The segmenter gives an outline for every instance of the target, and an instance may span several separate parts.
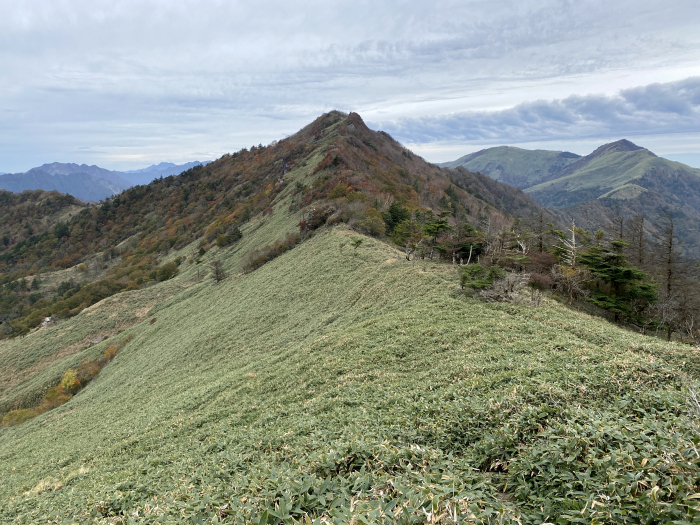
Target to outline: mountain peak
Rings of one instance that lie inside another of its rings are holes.
[[[642,150],[648,151],[650,154],[655,155],[645,148],[639,146],[626,139],[622,139],[617,141],[602,145],[593,152],[592,152],[590,156],[596,156],[609,153],[624,152],[628,152]]]
[[[85,173],[98,176],[112,173],[111,171],[99,167],[95,165],[91,165],[71,163],[52,162],[44,164],[38,167],[33,168],[28,171],[39,171],[53,175],[66,175],[80,173]]]
[[[191,161],[180,165],[170,162],[161,162],[157,164],[153,164],[145,168],[125,171],[126,174],[143,174],[156,173],[165,176],[178,174],[188,169],[201,164],[205,165],[211,161],[199,162],[201,161]],[[150,181],[144,181],[149,183]]]

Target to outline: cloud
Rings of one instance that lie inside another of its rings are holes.
[[[593,122],[581,122],[577,114],[595,111],[616,89],[639,85],[637,77],[680,78],[700,73],[700,38],[695,20],[700,16],[697,0],[675,0],[673,10],[663,0],[436,0],[389,0],[382,2],[367,0],[264,0],[254,3],[241,0],[122,0],[73,0],[66,2],[19,0],[0,2],[0,163],[1,171],[18,171],[53,160],[98,164],[105,158],[144,158],[182,162],[203,151],[216,155],[277,138],[299,129],[322,112],[332,109],[353,110],[423,141],[452,136],[495,139],[503,134],[498,125],[516,135],[525,122],[534,133],[538,123],[552,123],[552,131],[567,130],[566,120],[595,129]],[[684,96],[677,100],[637,91],[628,93],[629,103],[654,114],[673,107],[680,119],[693,97]],[[570,100],[565,96],[604,81],[609,89],[601,99]],[[469,110],[484,107],[486,98],[489,106],[519,108],[502,114],[485,115]],[[431,118],[429,114],[462,114],[462,124],[447,117]],[[468,121],[480,129],[471,134],[463,125]],[[526,102],[539,99],[561,99],[561,103]],[[422,121],[427,130],[414,129]]]
[[[400,140],[412,143],[424,143],[446,141],[482,144],[501,143],[514,143],[574,139],[700,132],[700,77],[692,77],[681,81],[655,84],[622,90],[615,96],[595,95],[575,95],[559,100],[525,102],[504,110],[494,111],[472,111],[432,117],[409,118],[377,124]]]

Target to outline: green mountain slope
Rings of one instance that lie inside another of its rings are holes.
[[[259,145],[230,154],[204,166],[197,166],[177,176],[170,176],[128,190],[96,206],[91,206],[66,223],[14,243],[0,254],[0,338],[24,334],[37,327],[48,315],[70,316],[115,292],[147,286],[155,280],[157,269],[172,248],[190,247],[186,257],[191,258],[200,250],[209,249],[258,214],[271,212],[283,194],[296,196],[290,206],[299,213],[297,222],[308,219],[320,202],[337,222],[372,223],[367,214],[380,215],[376,227],[385,227],[380,213],[395,201],[411,211],[449,213],[455,221],[468,221],[475,225],[486,219],[495,226],[508,224],[513,216],[530,216],[541,208],[525,193],[480,174],[459,170],[440,169],[407,150],[387,134],[368,129],[358,114],[327,113],[290,137],[266,146]],[[14,288],[21,279],[32,280],[37,273],[56,273],[85,265],[101,280],[92,289],[83,289],[79,297],[72,281],[59,291],[57,286],[40,291],[41,298]]]
[[[471,171],[487,174],[495,180],[523,189],[558,177],[562,170],[576,161],[581,156],[568,152],[563,152],[543,150],[528,150],[506,146],[500,146],[479,151],[462,157],[454,161],[440,164],[440,166],[451,168],[463,167]]]
[[[323,230],[251,274],[240,274],[246,252],[297,228],[298,213],[290,208],[296,196],[283,190],[272,214],[259,215],[244,226],[242,240],[231,247],[210,249],[199,264],[185,265],[174,279],[107,299],[64,322],[0,344],[0,366],[17,374],[49,365],[3,394],[6,401],[37,399],[69,366],[100,355],[114,340],[134,337],[97,378],[65,405],[22,424],[0,430],[0,521],[21,523],[72,522],[202,522],[211,523],[374,522],[423,523],[442,515],[475,524],[500,520],[533,523],[577,517],[589,521],[693,520],[700,464],[692,445],[693,432],[686,416],[684,383],[700,374],[700,356],[689,347],[662,343],[548,302],[542,308],[484,303],[459,294],[457,272],[449,265],[405,261],[393,246],[367,236],[355,254],[349,243],[361,236],[342,225]],[[229,276],[218,284],[201,273],[213,259],[222,261]]]
[[[688,255],[696,257],[700,256],[700,170],[661,157],[625,139],[598,147],[592,154],[578,158],[566,158],[567,165],[541,164],[558,158],[559,152],[531,151],[502,147],[489,149],[462,163],[466,167],[489,175],[521,188],[543,206],[561,210],[560,217],[575,217],[577,223],[585,228],[606,230],[612,227],[611,217],[620,215],[627,219],[642,213],[650,223],[655,221],[661,211],[667,209],[675,214],[678,234]],[[547,166],[553,166],[546,177],[536,180]]]
[[[580,159],[563,171],[557,179],[528,187],[527,192],[544,205],[557,208],[568,207],[599,198],[612,198],[622,200],[633,199],[646,190],[645,186],[649,185],[645,179],[649,177],[656,179],[664,178],[685,177],[696,178],[700,184],[700,170],[694,169],[680,163],[658,157],[648,150],[638,147],[628,141],[620,141],[599,148],[591,154]]]
[[[596,319],[549,304],[541,309],[485,304],[454,294],[455,276],[451,267],[399,261],[391,247],[367,238],[356,256],[339,247],[357,236],[340,227],[317,236],[251,274],[232,276],[218,285],[196,280],[194,267],[175,278],[181,290],[151,307],[148,320],[126,331],[135,337],[89,386],[67,404],[26,423],[0,431],[0,515],[3,521],[44,522],[65,518],[108,522],[127,518],[148,523],[164,517],[246,522],[287,517],[348,521],[353,514],[373,523],[392,516],[425,520],[424,510],[455,513],[467,520],[499,513],[529,524],[568,514],[602,519],[623,508],[631,517],[647,512],[656,516],[687,515],[688,508],[671,505],[695,493],[698,469],[684,415],[683,373],[700,372],[697,351],[632,335]],[[64,324],[26,337],[25,350],[52,333],[85,331],[96,314],[87,311]],[[675,471],[673,483],[654,498],[643,495],[667,477],[661,467]],[[220,253],[232,273],[240,262],[240,250]],[[143,289],[140,304],[149,307],[153,298]],[[280,223],[261,226],[261,235]],[[605,502],[605,508],[590,507],[592,501]],[[632,494],[628,477],[637,476]]]
[[[115,293],[125,294],[106,303],[129,304],[134,290],[147,289],[160,280],[157,269],[180,263],[180,271],[193,264],[201,264],[203,252],[221,249],[219,238],[237,224],[244,235],[235,245],[245,255],[297,234],[316,210],[330,210],[321,221],[358,223],[372,210],[394,199],[417,211],[450,209],[455,220],[478,222],[486,217],[495,228],[510,221],[506,211],[531,215],[539,207],[522,192],[465,169],[441,170],[410,153],[388,135],[369,130],[357,114],[343,115],[337,112],[324,115],[295,135],[266,148],[259,147],[226,156],[208,165],[128,191],[113,200],[87,209],[62,227],[62,233],[46,232],[10,246],[0,258],[6,269],[0,304],[0,321],[6,338],[34,331],[47,316],[65,319]],[[67,366],[61,359],[82,352],[97,337],[73,332],[46,346],[33,358],[28,357],[32,352],[20,352],[26,342],[14,338],[5,354],[7,366],[0,374],[6,380],[0,388],[0,413],[37,405],[45,391],[44,384],[57,383]],[[122,316],[115,315],[95,333],[102,338],[143,319],[143,308]],[[26,290],[33,273],[49,263],[53,271],[40,274],[40,290]],[[25,365],[19,370],[10,354],[16,351]],[[81,264],[61,270],[64,260]],[[25,274],[25,287],[14,285]],[[261,230],[262,223],[276,226]]]
[[[565,170],[560,178],[528,188],[524,190],[543,205],[561,209],[566,213],[576,218],[578,223],[587,228],[613,227],[609,218],[618,214],[628,219],[641,213],[648,221],[654,222],[664,208],[674,214],[678,235],[687,256],[700,257],[700,169],[692,168],[683,164],[658,157],[648,150],[639,147],[628,141],[619,141],[599,148],[591,154],[580,159]]]
[[[691,347],[637,335],[545,299],[542,306],[486,303],[465,296],[459,288],[459,267],[428,260],[407,261],[396,245],[352,231],[352,219],[318,225],[303,241],[252,272],[243,273],[250,252],[293,234],[323,206],[333,205],[339,212],[368,213],[363,206],[398,198],[419,210],[448,208],[462,218],[486,214],[493,221],[508,218],[502,208],[529,209],[531,200],[519,191],[467,170],[440,170],[409,153],[387,135],[368,131],[357,115],[328,114],[280,146],[278,153],[298,152],[292,169],[284,171],[273,145],[214,162],[212,166],[135,191],[117,205],[89,213],[109,213],[102,235],[84,241],[104,247],[129,231],[122,207],[151,222],[125,242],[148,247],[176,233],[185,239],[164,250],[126,252],[141,265],[157,254],[159,266],[180,260],[179,274],[166,281],[149,281],[95,303],[61,322],[0,343],[0,412],[35,406],[69,369],[98,358],[114,343],[124,347],[90,383],[65,404],[18,425],[0,429],[0,523],[441,523],[646,522],[692,522],[700,516],[695,497],[700,491],[700,461],[694,443],[696,422],[688,416],[686,387],[700,379],[700,354]],[[249,220],[239,222],[242,238],[230,246],[206,239],[229,217],[249,206]],[[219,261],[227,276],[216,284],[210,264]],[[86,215],[69,224],[72,239]],[[239,200],[247,184],[258,192]],[[188,204],[183,189],[198,197]],[[158,209],[155,195],[168,204]]]

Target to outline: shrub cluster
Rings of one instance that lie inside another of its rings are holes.
[[[460,282],[462,289],[469,288],[474,290],[486,288],[493,285],[494,279],[501,278],[506,274],[504,269],[496,265],[486,268],[479,263],[466,266],[463,270]]]
[[[237,225],[235,225],[228,229],[226,233],[218,235],[216,239],[216,243],[219,248],[222,248],[232,244],[239,240],[242,236],[242,233]]]
[[[93,379],[97,376],[105,365],[115,358],[119,351],[131,340],[133,335],[107,347],[102,358],[95,360],[85,360],[76,368],[68,369],[63,375],[60,383],[49,390],[37,407],[12,410],[5,415],[0,423],[0,427],[7,427],[20,424],[66,403],[80,390],[86,386]]]
[[[84,309],[126,288],[124,284],[113,279],[105,279],[83,286],[77,284],[70,289],[71,284],[67,282],[58,287],[58,292],[65,290],[62,296],[58,296],[52,301],[44,297],[36,299],[30,307],[28,306],[21,309],[21,316],[10,320],[3,324],[9,331],[9,335],[23,335],[39,325],[45,318],[50,316],[63,319],[76,315]]]
[[[247,254],[244,260],[244,272],[251,272],[296,246],[300,241],[300,235],[296,234],[289,234],[284,238],[279,239],[272,244],[259,249],[254,250]]]
[[[159,281],[165,281],[170,279],[176,275],[179,271],[176,262],[170,262],[158,267],[154,271],[154,277]]]

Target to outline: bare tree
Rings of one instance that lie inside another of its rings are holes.
[[[575,267],[563,265],[555,265],[552,269],[552,277],[557,286],[557,290],[567,297],[567,304],[573,304],[576,300],[589,296],[589,291],[586,284],[590,281],[590,274],[580,267]]]
[[[657,255],[663,267],[663,275],[665,292],[667,297],[671,297],[673,293],[676,276],[676,268],[680,261],[679,243],[675,226],[673,213],[663,208],[659,221],[655,225],[658,231],[657,236],[659,249]]]
[[[688,263],[682,256],[673,213],[665,208],[661,214],[658,222],[654,224],[657,231],[655,235],[657,239],[655,256],[657,272],[663,286],[663,291],[660,303],[664,306],[665,311],[662,317],[662,323],[666,329],[666,337],[670,342],[673,332],[679,332],[682,338],[692,336],[697,323],[696,319],[700,318],[700,284],[697,279],[697,266]]]
[[[608,217],[612,224],[613,228],[613,233],[616,239],[623,239],[625,221],[623,213],[621,208],[619,204],[615,204],[612,208],[607,210]]]
[[[580,230],[576,228],[574,219],[572,219],[571,227],[568,231],[570,237],[560,239],[559,248],[561,252],[561,257],[562,261],[573,268],[575,269],[579,253],[582,247],[580,242],[577,239],[577,234]]]
[[[508,302],[516,304],[522,302],[523,298],[520,293],[526,286],[530,278],[530,274],[525,273],[507,272],[502,277],[495,279],[492,285],[480,291],[478,295],[490,302]]]
[[[213,276],[217,284],[227,277],[227,275],[220,260],[216,260],[211,263],[211,267],[213,272]]]
[[[537,222],[537,230],[538,252],[543,254],[544,248],[544,232],[545,234],[544,225],[544,210],[540,208],[540,210]]]
[[[643,268],[647,260],[647,242],[645,230],[645,219],[644,214],[639,214],[627,221],[627,239],[629,244],[628,251],[630,256],[630,260],[638,266]]]

